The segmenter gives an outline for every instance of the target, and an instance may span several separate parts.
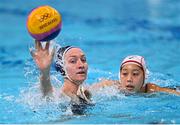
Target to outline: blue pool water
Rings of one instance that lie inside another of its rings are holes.
[[[173,87],[180,86],[180,13],[180,1],[176,0],[133,0],[129,1],[125,0],[78,0],[74,1],[66,0],[35,0],[29,0],[25,2],[24,0],[2,0],[0,4],[0,84],[0,123],[70,123],[68,124],[77,123],[81,124],[90,123],[94,124],[99,123],[164,123],[180,123],[180,103],[180,97],[163,93],[125,96],[119,93],[111,87],[94,93],[93,100],[96,104],[94,107],[90,107],[85,115],[81,116],[74,116],[68,108],[64,113],[60,104],[65,104],[65,101],[57,99],[53,102],[48,103],[41,99],[41,94],[38,87],[38,71],[28,51],[33,42],[26,29],[26,17],[31,9],[38,6],[47,4],[54,7],[61,12],[63,21],[62,31],[55,41],[62,45],[73,45],[81,47],[86,53],[89,65],[87,84],[95,84],[99,79],[104,78],[118,79],[118,70],[120,61],[126,56],[132,54],[138,54],[144,56],[146,60],[150,71],[150,75],[147,81],[152,82],[164,87]],[[62,85],[60,77],[52,67],[52,80],[57,89]]]

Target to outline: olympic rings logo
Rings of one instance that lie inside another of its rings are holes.
[[[41,15],[39,21],[42,22],[52,16],[48,13],[44,13],[46,14]]]

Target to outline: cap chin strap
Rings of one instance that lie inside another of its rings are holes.
[[[71,79],[67,73],[65,69],[65,76],[64,77],[66,78],[76,85],[81,85],[82,83],[81,82],[77,82],[77,81]]]

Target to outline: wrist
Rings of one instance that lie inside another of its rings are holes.
[[[50,81],[50,74],[48,73],[41,73],[40,75],[40,79],[42,84],[45,83],[46,85],[47,81]]]
[[[50,72],[48,71],[41,71],[40,73],[41,77],[49,77],[50,76]]]

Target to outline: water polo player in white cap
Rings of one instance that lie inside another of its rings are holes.
[[[62,47],[58,48],[56,54],[53,53],[55,53],[54,49],[50,54],[49,50],[49,46],[50,42],[47,42],[45,47],[44,49],[39,41],[35,41],[36,50],[35,52],[31,52],[32,56],[36,63],[40,71],[40,83],[42,92],[44,96],[46,96],[50,94],[52,94],[53,90],[54,90],[51,84],[50,77],[50,68],[53,58],[54,54],[55,56],[55,66],[56,70],[60,72],[64,79],[64,83],[61,89],[60,93],[70,97],[75,104],[79,104],[84,103],[82,104],[87,104],[91,103],[90,96],[91,98],[91,96],[90,92],[82,87],[83,82],[86,80],[87,74],[88,66],[84,52],[79,48],[70,46]],[[77,108],[73,108],[74,112],[76,112],[76,109],[78,110],[78,105],[76,105]]]
[[[120,65],[119,76],[120,81],[106,80],[105,80],[94,86],[96,87],[100,87],[113,85],[118,86],[119,89],[128,92],[142,92],[146,93],[153,92],[164,92],[171,93],[175,94],[180,95],[180,92],[178,92],[172,89],[167,88],[163,88],[155,84],[151,83],[145,83],[145,81],[148,76],[148,69],[147,69],[145,61],[143,57],[138,55],[130,55],[132,56],[127,56],[122,62]]]

